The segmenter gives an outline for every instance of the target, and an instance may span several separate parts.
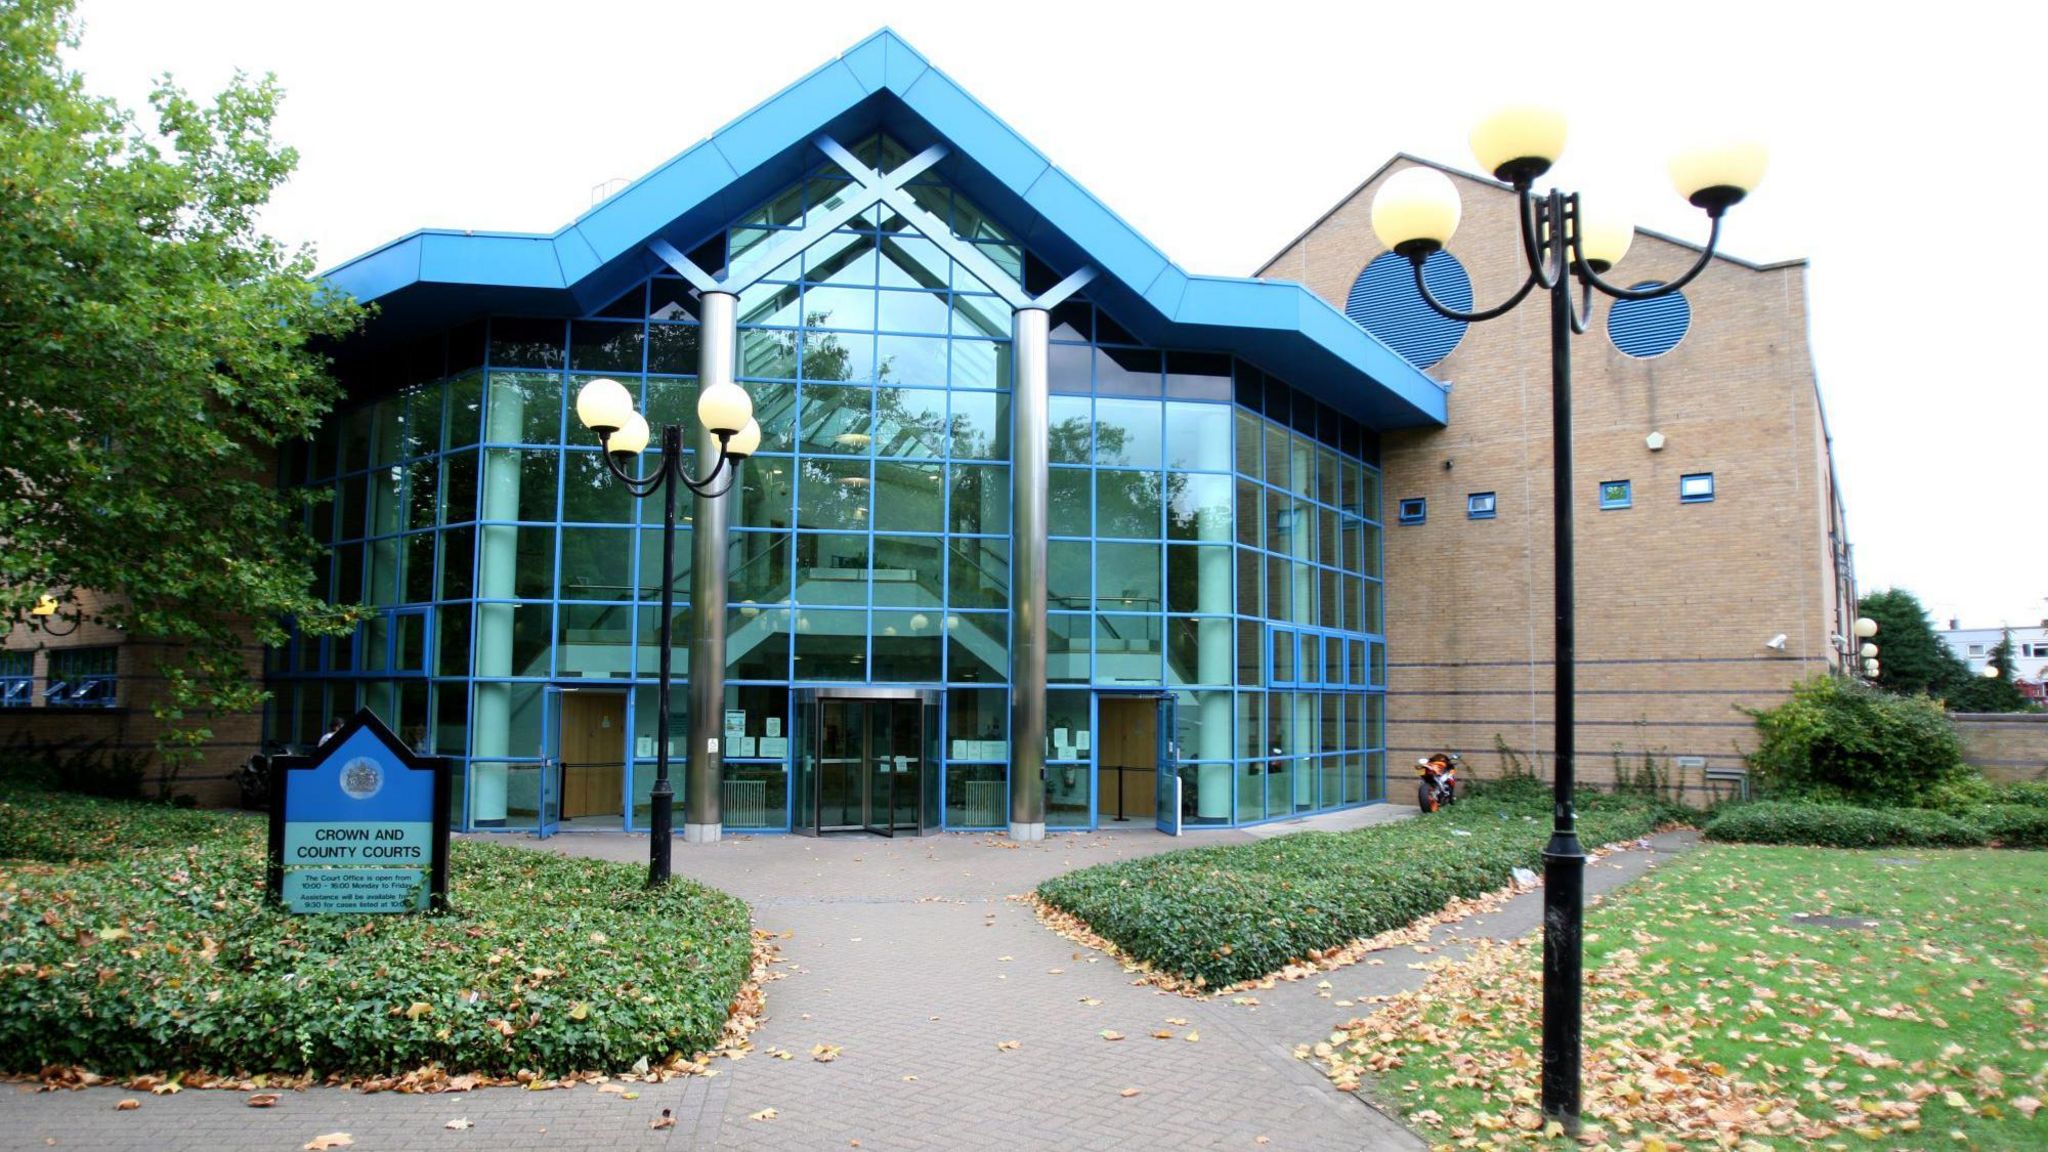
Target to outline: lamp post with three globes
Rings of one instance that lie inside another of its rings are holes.
[[[1555,780],[1553,833],[1545,849],[1541,1102],[1544,1115],[1576,1131],[1580,1112],[1584,852],[1575,831],[1573,517],[1570,337],[1589,331],[1594,291],[1620,301],[1647,300],[1676,293],[1706,269],[1715,253],[1724,213],[1753,190],[1765,169],[1765,150],[1753,142],[1733,142],[1695,150],[1672,161],[1670,173],[1679,192],[1709,216],[1710,234],[1696,262],[1674,281],[1641,288],[1621,287],[1601,277],[1623,258],[1634,236],[1633,224],[1585,205],[1579,193],[1554,189],[1539,196],[1532,187],[1556,162],[1565,140],[1564,118],[1546,107],[1518,106],[1501,111],[1476,126],[1470,141],[1483,169],[1515,190],[1525,279],[1500,305],[1477,311],[1458,310],[1435,298],[1424,278],[1424,262],[1450,242],[1462,210],[1456,189],[1441,171],[1419,166],[1400,171],[1381,184],[1371,207],[1371,223],[1382,244],[1411,263],[1416,287],[1429,308],[1451,320],[1477,323],[1507,314],[1538,288],[1549,294],[1552,391],[1555,671]]]
[[[638,499],[663,493],[664,507],[661,614],[660,619],[656,777],[650,796],[650,888],[666,884],[672,872],[673,789],[670,780],[670,718],[674,568],[678,486],[711,500],[731,490],[739,464],[758,449],[762,433],[752,415],[752,400],[744,389],[727,380],[711,384],[698,396],[697,417],[718,443],[718,457],[702,477],[689,476],[683,458],[681,425],[667,425],[662,429],[659,459],[654,471],[638,476],[626,472],[624,464],[647,449],[651,428],[635,408],[632,394],[615,380],[600,378],[586,383],[577,394],[576,409],[579,422],[597,435],[608,470]],[[714,490],[723,473],[724,485]]]

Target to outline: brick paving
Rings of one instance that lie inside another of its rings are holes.
[[[1068,869],[1205,842],[1244,842],[1253,832],[1206,833],[1173,841],[1146,830],[1061,836],[1021,847],[994,836],[950,835],[913,839],[758,837],[676,849],[677,869],[749,900],[760,927],[788,935],[753,1053],[717,1064],[720,1075],[639,1086],[632,1102],[585,1087],[541,1092],[491,1088],[456,1096],[368,1095],[324,1088],[289,1094],[271,1110],[248,1109],[239,1093],[190,1091],[163,1098],[111,1088],[59,1093],[0,1091],[0,1149],[295,1149],[323,1132],[350,1132],[358,1149],[566,1148],[961,1149],[986,1147],[1072,1149],[1422,1149],[1422,1142],[1358,1098],[1337,1092],[1292,1050],[1358,1012],[1333,1001],[1398,990],[1425,977],[1407,964],[1433,958],[1390,952],[1385,966],[1356,966],[1331,975],[1332,990],[1304,981],[1257,992],[1258,1005],[1192,1001],[1134,984],[1114,963],[1046,931],[1010,896]],[[1537,923],[1536,900],[1524,896],[1488,922],[1439,931],[1440,954],[1455,954],[1457,934],[1516,935]],[[645,859],[645,838],[618,834],[559,836],[536,848],[623,859]],[[1598,892],[1641,873],[1656,854],[1635,851],[1594,866],[1588,887]],[[1372,809],[1306,825],[1348,824],[1397,816],[1405,809]],[[810,1058],[819,1043],[842,1049],[830,1064]],[[671,1130],[648,1126],[664,1107],[678,1120]],[[115,1112],[114,1102],[135,1095],[143,1102],[136,1111]],[[461,1132],[443,1126],[458,1117],[474,1124]]]

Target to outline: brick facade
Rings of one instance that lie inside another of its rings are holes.
[[[2048,714],[2030,714],[1958,714],[1954,718],[1964,745],[1966,761],[1993,781],[2048,781]]]
[[[1605,336],[1606,299],[1597,297],[1595,328],[1572,343],[1579,700],[1577,743],[1580,778],[1611,781],[1618,755],[1637,768],[1647,752],[1665,769],[1688,756],[1715,766],[1739,764],[1753,727],[1738,709],[1775,703],[1794,681],[1838,663],[1853,606],[1841,512],[1808,344],[1803,262],[1762,267],[1719,258],[1684,290],[1693,314],[1686,338],[1660,358],[1632,359]],[[1450,386],[1447,428],[1389,434],[1384,439],[1390,764],[1400,765],[1439,748],[1459,749],[1482,776],[1497,768],[1496,741],[1548,769],[1552,753],[1551,423],[1548,306],[1534,298],[1503,318],[1473,326],[1430,374]],[[1370,229],[1370,200],[1382,179],[1417,162],[1403,156],[1388,165],[1258,272],[1261,277],[1297,280],[1341,309],[1359,271],[1384,251]],[[1492,306],[1521,283],[1514,193],[1493,182],[1453,172],[1465,218],[1450,248],[1470,274],[1478,307]],[[1611,279],[1626,284],[1674,278],[1695,260],[1698,249],[1643,232]],[[1679,477],[1711,471],[1718,491],[1712,503],[1680,504]],[[1631,480],[1633,507],[1601,511],[1598,484]],[[1466,519],[1467,494],[1497,492],[1496,518]],[[1427,497],[1426,524],[1394,524],[1399,500]],[[1653,430],[1668,438],[1660,452],[1645,446]],[[1765,647],[1780,632],[1788,638],[1781,652]]]
[[[75,752],[97,745],[96,756],[140,758],[145,776],[144,793],[153,795],[159,764],[154,743],[163,726],[152,710],[165,684],[159,666],[166,646],[87,621],[65,636],[51,636],[18,624],[0,644],[5,650],[33,652],[34,693],[30,707],[0,708],[0,752],[31,753],[44,749]],[[182,768],[171,790],[207,805],[227,805],[239,799],[233,774],[262,741],[262,715],[254,712],[218,717],[208,725],[213,733],[201,759]],[[44,694],[50,683],[50,655],[63,649],[115,648],[117,684],[113,707],[51,706]],[[103,610],[107,599],[95,593],[78,592],[78,607],[87,617]],[[253,647],[247,653],[251,671],[261,674],[262,649]]]

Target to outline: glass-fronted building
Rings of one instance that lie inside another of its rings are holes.
[[[751,394],[763,441],[726,496],[685,499],[675,546],[670,757],[687,829],[797,832],[1082,829],[1138,820],[1168,827],[1251,823],[1383,800],[1386,782],[1379,430],[1443,420],[1442,389],[1295,285],[1189,277],[885,31],[550,237],[417,233],[328,273],[329,281],[379,305],[373,325],[336,355],[350,401],[284,465],[283,482],[332,494],[309,511],[309,528],[331,551],[322,594],[375,608],[353,638],[298,640],[275,660],[273,736],[310,742],[333,716],[368,706],[421,749],[456,758],[462,769],[451,822],[469,828],[645,827],[657,756],[662,511],[612,478],[573,401],[589,379],[621,381],[652,425],[694,425],[699,381],[734,378]],[[698,522],[724,522],[724,548],[694,538]],[[723,707],[691,709],[686,684]]]

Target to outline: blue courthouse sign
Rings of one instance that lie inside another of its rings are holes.
[[[372,713],[364,709],[308,757],[281,757],[274,761],[269,851],[269,896],[294,913],[397,913],[438,909],[446,903],[450,766],[445,758],[416,756]]]

